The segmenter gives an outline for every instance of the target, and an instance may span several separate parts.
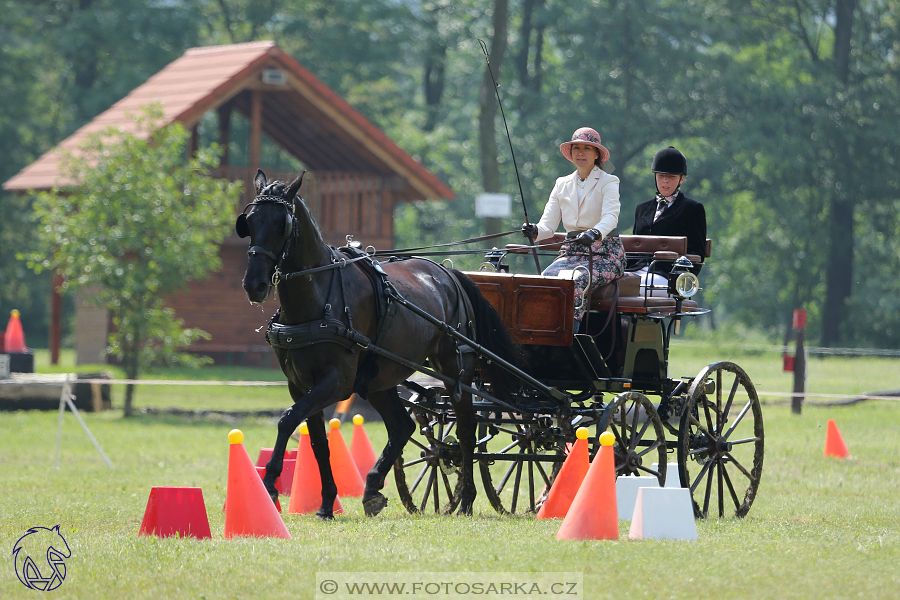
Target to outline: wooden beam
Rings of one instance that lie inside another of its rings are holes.
[[[248,155],[249,159],[249,167],[254,168],[259,166],[261,162],[261,142],[262,120],[262,92],[254,89],[251,93],[250,126]]]
[[[231,115],[233,107],[233,103],[229,101],[218,108],[219,143],[222,148],[222,153],[220,167],[228,166],[229,162],[230,129],[231,121]]]

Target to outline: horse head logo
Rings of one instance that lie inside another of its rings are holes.
[[[43,591],[49,591],[59,588],[66,576],[66,568],[64,559],[71,557],[71,552],[65,539],[59,531],[60,526],[57,525],[51,529],[40,527],[32,527],[15,544],[12,552],[14,559],[16,574],[22,584],[31,589]]]

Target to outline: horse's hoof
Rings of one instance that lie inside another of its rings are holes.
[[[367,517],[373,517],[377,515],[386,507],[388,502],[386,497],[379,493],[363,503],[365,513]]]
[[[316,516],[320,519],[324,521],[329,521],[334,520],[333,511],[326,511],[322,509],[316,512]]]
[[[458,507],[457,514],[463,516],[473,516],[473,506],[471,503],[467,504],[463,503]]]

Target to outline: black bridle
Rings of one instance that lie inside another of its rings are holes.
[[[350,259],[338,257],[337,253],[331,247],[332,263],[299,271],[283,273],[281,267],[282,262],[288,258],[291,247],[291,242],[297,237],[296,217],[291,204],[279,196],[261,195],[246,205],[236,220],[235,229],[239,237],[243,238],[250,236],[249,226],[247,222],[247,211],[250,207],[265,203],[279,202],[285,209],[284,240],[281,251],[278,255],[260,246],[249,246],[247,253],[251,257],[257,253],[268,257],[273,260],[275,264],[271,279],[273,286],[277,286],[280,281],[331,269],[342,268],[369,255],[363,255]]]

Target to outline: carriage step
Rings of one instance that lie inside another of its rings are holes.
[[[596,379],[607,378],[611,378],[612,374],[600,352],[592,336],[584,334],[575,334],[574,339],[581,355],[580,357],[584,362],[584,368],[593,373]]]

